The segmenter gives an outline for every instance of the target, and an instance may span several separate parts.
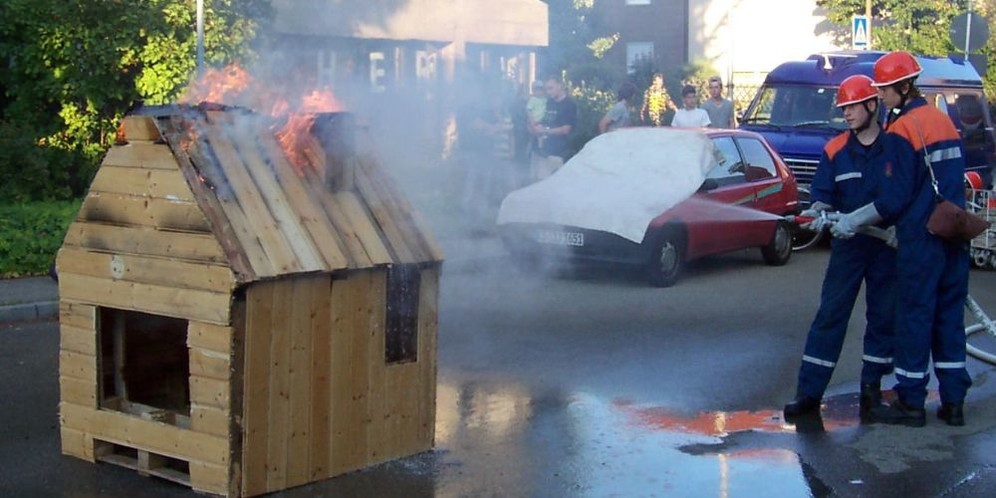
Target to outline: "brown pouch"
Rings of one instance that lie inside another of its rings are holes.
[[[927,223],[927,229],[931,234],[950,241],[966,242],[971,240],[989,228],[989,222],[947,200],[940,200],[936,205]]]

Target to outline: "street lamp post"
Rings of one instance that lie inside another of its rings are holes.
[[[198,73],[201,73],[204,69],[204,17],[203,0],[197,0],[196,7],[196,38],[196,68]]]

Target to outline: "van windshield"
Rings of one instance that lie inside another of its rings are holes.
[[[743,121],[744,123],[785,127],[800,127],[829,128],[844,130],[848,128],[843,118],[842,110],[835,107],[836,87],[799,86],[795,85],[765,85],[745,115]]]

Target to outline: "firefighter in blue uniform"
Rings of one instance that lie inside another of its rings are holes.
[[[964,208],[964,147],[957,130],[947,115],[927,103],[913,83],[922,68],[909,52],[897,51],[883,56],[874,65],[874,80],[884,104],[891,112],[884,140],[885,156],[879,193],[873,202],[844,217],[831,229],[837,237],[852,237],[857,227],[885,220],[896,224],[897,250],[897,313],[895,344],[896,402],[872,409],[873,421],[915,427],[926,425],[924,404],[929,377],[928,366],[932,356],[942,402],[936,415],[950,425],[964,425],[963,401],[972,381],[965,367],[966,350],[963,309],[967,293],[970,260],[967,244],[946,241],[929,233],[925,226],[937,200],[924,156],[930,157],[940,195]]]
[[[895,250],[879,239],[861,234],[849,239],[834,239],[822,290],[820,307],[809,331],[800,368],[796,398],[783,408],[786,419],[817,412],[840,354],[852,310],[863,281],[866,285],[866,326],[861,377],[860,411],[863,420],[872,408],[881,403],[881,378],[892,371],[892,342],[894,310]],[[856,75],[843,80],[838,90],[836,104],[841,108],[850,130],[834,138],[826,145],[811,185],[811,207],[801,215],[815,217],[809,228],[822,231],[826,220],[819,215],[826,210],[854,211],[875,199],[882,168],[883,150],[878,121],[878,94],[868,76]]]

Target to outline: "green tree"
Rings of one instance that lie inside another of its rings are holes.
[[[88,185],[98,161],[114,137],[115,125],[126,111],[140,101],[160,104],[173,100],[190,79],[195,65],[195,0],[4,0],[0,5],[0,136],[16,136],[18,149],[0,155],[0,196],[7,199],[58,197],[81,193]],[[260,24],[269,14],[269,0],[206,0],[206,59],[215,65],[251,57],[250,42],[256,37]]]
[[[544,72],[551,73],[567,72],[568,80],[603,87],[611,86],[622,76],[617,69],[606,63],[603,59],[604,54],[610,50],[619,39],[619,33],[610,32],[603,26],[595,8],[595,0],[545,0],[548,5],[550,27],[549,47],[543,52]]]
[[[941,1],[931,0],[873,0],[872,5],[873,22],[872,35],[874,48],[881,50],[906,50],[919,54],[942,56],[961,52],[962,47],[957,47],[951,43],[949,32],[951,21],[958,14],[967,11],[968,0]],[[827,17],[834,25],[833,33],[838,43],[849,44],[851,15],[864,15],[865,0],[817,0],[818,6],[827,9]],[[996,72],[991,69],[996,67],[996,26],[991,26],[989,40],[981,51],[987,58],[989,71],[982,75],[985,92],[990,101],[996,99]],[[972,3],[974,11],[990,20],[996,19],[996,0],[976,0]]]
[[[882,50],[907,50],[919,54],[939,56],[946,56],[956,48],[951,44],[948,32],[951,18],[967,9],[967,0],[942,1],[934,0],[873,0],[872,5],[872,17],[873,21],[872,34],[874,48]],[[833,33],[838,43],[844,45],[850,42],[851,17],[855,15],[864,15],[866,0],[817,0],[817,5],[827,10],[827,17],[835,26]]]

